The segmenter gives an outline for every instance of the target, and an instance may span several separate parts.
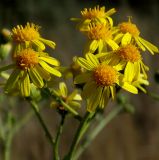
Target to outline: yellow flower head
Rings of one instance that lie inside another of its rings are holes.
[[[140,73],[139,65],[140,65],[139,63],[135,63],[133,64],[129,62],[126,66],[125,70],[124,71],[123,83],[123,87],[126,87],[127,85],[131,85],[139,89],[145,93],[146,93],[146,91],[144,87],[145,85],[149,85],[149,83],[147,79],[144,74]]]
[[[90,24],[88,28],[89,28],[87,32],[85,32],[89,40],[88,41],[87,45],[85,47],[85,54],[90,53],[94,53],[98,48],[98,51],[99,53],[103,51],[103,49],[107,49],[106,45],[107,46],[108,46],[112,48],[114,50],[115,50],[119,47],[116,42],[112,40],[112,32],[109,25],[108,24],[104,25],[106,24]]]
[[[13,34],[12,37],[15,42],[20,43],[24,43],[26,41],[31,41],[37,39],[41,38],[40,37],[39,30],[40,27],[39,26],[32,23],[30,24],[31,23],[27,23],[27,24],[24,28],[22,25],[18,25],[17,27],[12,29]]]
[[[81,13],[82,17],[86,19],[102,18],[105,18],[105,12],[106,14],[105,9],[105,7],[101,7],[97,6],[95,7],[92,9],[93,8],[86,9],[88,8],[84,8],[83,12],[82,10]]]
[[[22,96],[26,97],[30,95],[30,83],[33,83],[36,87],[41,88],[44,86],[44,82],[43,80],[49,81],[51,79],[51,75],[50,74],[54,75],[58,77],[61,77],[61,73],[52,66],[59,66],[59,61],[54,58],[49,56],[42,52],[37,52],[30,48],[28,48],[19,52],[14,60],[15,60],[15,65],[14,70],[7,81],[6,85],[5,86],[5,90],[6,92],[10,92],[12,89],[17,88],[20,92]]]
[[[103,40],[112,39],[112,33],[109,26],[107,25],[102,24],[98,24],[98,25],[93,24],[89,26],[89,31],[87,33],[89,39],[92,40],[101,40],[99,39]]]
[[[80,102],[82,99],[79,93],[78,94],[78,90],[74,90],[73,92],[69,94],[68,91],[68,89],[65,83],[64,82],[60,82],[59,85],[59,89],[57,90],[56,91],[57,96],[61,98],[67,105],[73,109],[76,109],[80,107]],[[69,108],[66,108],[66,106],[63,106],[60,102],[56,101],[52,101],[51,103],[51,107],[56,108],[60,111],[58,112],[69,111]]]
[[[140,51],[136,46],[131,43],[126,45],[125,45],[118,48],[116,51],[108,53],[103,53],[100,55],[104,56],[104,61],[105,59],[110,62],[108,63],[116,67],[120,70],[123,70],[124,72],[124,74],[131,74],[131,70],[134,69],[141,74],[143,74],[146,79],[147,77],[147,73],[145,72],[149,70],[149,68],[143,63],[142,59],[142,55],[141,57]],[[129,62],[129,64],[131,63],[132,65],[129,65],[129,70],[128,68],[125,72],[125,68],[126,68]],[[97,55],[96,56],[101,59],[101,57]],[[132,66],[135,65],[136,67]],[[129,73],[126,73],[127,72]]]
[[[120,58],[128,62],[136,62],[142,59],[141,58],[140,52],[137,47],[131,44],[128,44],[128,45],[121,47],[115,52]]]
[[[26,50],[22,50],[17,56],[16,59],[16,63],[19,68],[25,70],[30,68],[33,67],[39,63],[39,59],[38,55],[34,50],[30,49],[24,49]]]
[[[114,41],[117,43],[122,45],[123,46],[128,44],[132,42],[136,44],[142,51],[144,51],[148,50],[151,54],[158,53],[159,53],[158,47],[157,47],[144,39],[140,37],[140,32],[137,26],[135,25],[137,24],[132,23],[130,17],[129,18],[128,22],[123,22],[118,25],[118,27],[114,30],[114,34],[115,32],[116,34],[114,38]]]
[[[95,80],[97,85],[100,86],[110,86],[116,83],[118,80],[119,74],[118,76],[117,69],[116,71],[113,67],[106,64],[102,64],[100,65],[94,69],[93,74],[94,80]]]
[[[71,20],[79,22],[77,27],[78,27],[80,31],[87,31],[88,29],[88,25],[89,27],[90,23],[94,23],[109,24],[111,26],[113,26],[113,22],[112,18],[109,17],[116,12],[114,8],[107,11],[106,12],[104,5],[103,7],[95,6],[97,7],[86,9],[88,8],[84,8],[83,12],[82,10],[81,12],[81,16],[83,17],[79,18],[72,18]]]
[[[120,24],[119,23],[119,28],[122,33],[127,33],[128,31],[131,35],[135,36],[139,36],[140,32],[135,24],[131,23],[131,21],[127,21],[129,22],[124,22]]]
[[[22,25],[18,25],[18,26],[13,28],[12,31],[12,38],[13,40],[17,45],[16,51],[17,50],[19,51],[25,48],[32,47],[32,46],[36,46],[42,50],[46,49],[45,48],[45,44],[49,46],[54,49],[55,47],[55,43],[53,41],[47,40],[41,37],[40,33],[39,32],[39,28],[40,28],[39,26],[32,23],[28,23],[23,27]]]
[[[78,84],[84,83],[84,85],[82,95],[83,98],[87,99],[88,104],[87,105],[87,110],[90,111],[95,111],[95,110],[99,105],[99,108],[104,108],[104,106],[106,106],[110,98],[115,98],[116,91],[116,85],[121,85],[119,86],[123,87],[123,82],[122,78],[123,76],[122,74],[118,72],[118,68],[108,64],[108,62],[106,61],[102,63],[97,59],[95,55],[91,54],[86,54],[86,58],[79,57],[77,60],[77,62],[80,66],[86,70],[87,71],[79,75],[75,78],[75,83]],[[124,85],[124,89],[128,90],[130,92],[137,93],[137,90],[134,86],[130,85],[126,85],[126,88]]]

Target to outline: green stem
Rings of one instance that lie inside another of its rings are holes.
[[[118,106],[120,107],[117,107],[109,113],[106,117],[102,118],[101,117],[99,123],[96,128],[94,128],[92,132],[89,135],[84,142],[76,152],[74,155],[73,160],[77,160],[79,157],[83,152],[90,144],[96,137],[104,128],[109,122],[113,119],[123,110],[123,106]]]
[[[72,144],[70,148],[70,150],[68,154],[64,159],[67,160],[72,160],[72,158],[74,155],[74,153],[79,142],[82,137],[88,128],[90,124],[90,121],[93,116],[95,113],[91,113],[87,112],[84,117],[80,124],[79,128],[78,128],[73,140]]]
[[[18,122],[11,130],[8,134],[6,138],[5,144],[4,159],[5,160],[10,160],[10,153],[12,141],[14,136],[17,132],[18,131],[28,122],[33,115],[33,113],[35,112],[31,111],[29,112],[20,120]]]
[[[43,129],[45,133],[45,134],[49,141],[52,146],[54,146],[54,142],[52,136],[47,127],[39,112],[37,104],[33,101],[29,101],[32,107],[32,108],[34,111]]]
[[[64,122],[65,120],[65,116],[67,115],[61,115],[61,121],[59,126],[58,129],[56,137],[54,144],[54,159],[56,160],[60,160],[60,157],[58,152],[59,148],[59,143],[60,139],[63,129]]]

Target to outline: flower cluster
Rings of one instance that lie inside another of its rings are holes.
[[[53,41],[47,40],[41,37],[39,30],[40,27],[32,23],[28,23],[23,27],[22,25],[18,25],[18,26],[13,28],[12,31],[11,36],[12,40],[14,43],[13,56],[12,54],[13,66],[12,64],[13,71],[9,77],[6,83],[4,88],[6,93],[8,93],[15,90],[19,92],[21,96],[26,97],[30,96],[31,86],[31,84],[34,84],[37,88],[41,88],[44,87],[45,81],[49,81],[51,79],[51,75],[58,76],[56,77],[61,77],[61,74],[56,67],[58,67],[60,64],[58,60],[50,56],[49,55],[49,54],[45,52],[45,44],[54,49],[55,48],[55,44]]]
[[[152,54],[159,52],[158,47],[157,47],[141,37],[140,36],[140,32],[136,24],[132,23],[132,20],[129,16],[128,22],[123,22],[114,27],[113,20],[110,16],[115,13],[115,9],[105,10],[105,7],[101,7],[97,6],[92,9],[84,9],[81,13],[81,18],[72,18],[72,20],[78,22],[77,27],[87,38],[87,42],[84,51],[84,57],[78,57],[76,62],[84,69],[84,72],[76,77],[74,81],[77,84],[83,84],[82,97],[87,100],[87,110],[91,112],[91,111],[95,111],[97,107],[102,108],[107,105],[110,98],[114,99],[116,94],[116,89],[121,88],[125,90],[134,94],[138,94],[139,90],[140,90],[146,93],[144,86],[149,85],[147,73],[149,69],[143,62],[142,52],[148,51]]]
[[[59,88],[56,90],[53,91],[57,93],[55,94],[62,99],[66,104],[72,108],[76,108],[74,109],[80,108],[80,104],[81,106],[80,102],[82,99],[77,89],[73,91],[73,92],[69,94],[68,87],[67,89],[66,83],[62,82],[59,83]],[[60,113],[67,112],[68,110],[67,108],[57,101],[55,100],[51,102],[51,107],[56,108]]]

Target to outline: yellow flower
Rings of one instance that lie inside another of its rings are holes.
[[[140,73],[139,67],[137,63],[133,64],[132,63],[128,63],[125,69],[124,73],[123,82],[126,83],[127,83],[134,86],[134,87],[138,88],[145,93],[146,93],[146,91],[144,87],[142,86],[145,85],[149,85],[149,83],[147,79],[146,80],[144,75]],[[125,85],[122,86],[125,87]]]
[[[80,107],[80,102],[82,99],[80,95],[79,93],[78,95],[78,90],[74,90],[72,93],[68,94],[68,89],[65,83],[64,82],[60,82],[59,84],[59,88],[56,92],[57,96],[59,97],[67,104],[72,108],[75,109]],[[51,107],[55,107],[56,108],[60,111],[68,111],[67,108],[57,101],[52,101],[51,103]]]
[[[110,16],[116,12],[114,8],[110,9],[106,13],[104,5],[103,7],[95,6],[97,7],[86,9],[88,8],[84,8],[83,12],[82,10],[81,12],[81,16],[83,17],[79,18],[71,18],[72,21],[77,21],[78,23],[77,28],[81,31],[87,31],[89,27],[90,23],[100,23],[104,24],[109,23],[111,27],[112,25],[113,27],[113,21],[111,17]]]
[[[58,61],[54,58],[49,56],[45,53],[41,52],[36,52],[32,49],[28,48],[19,52],[14,60],[15,60],[15,65],[14,70],[11,74],[9,78],[6,83],[5,87],[5,91],[8,92],[9,92],[15,88],[18,88],[22,96],[26,97],[30,95],[30,83],[32,83],[39,88],[42,88],[44,85],[44,81],[42,80],[46,80],[46,81],[50,80],[51,76],[50,74],[54,75],[58,77],[61,77],[61,73],[52,66],[59,66],[59,61]]]
[[[39,48],[40,50],[44,50],[45,48],[45,44],[49,46],[54,49],[55,47],[55,43],[53,41],[47,40],[41,37],[40,32],[39,34],[39,29],[40,27],[32,23],[28,23],[23,27],[22,25],[18,25],[12,29],[12,38],[15,43],[16,43],[16,47],[15,52],[20,51],[26,48],[34,46]]]
[[[143,73],[145,78],[147,78],[146,70],[147,71],[150,69],[143,63],[142,58],[142,57],[140,53],[140,52],[136,46],[132,44],[127,44],[127,45],[120,47],[115,51],[112,53],[105,53],[105,59],[107,59],[108,62],[109,60],[109,64],[116,66],[118,69],[123,70],[124,70],[126,66],[127,67],[128,64],[132,64],[130,65],[129,66],[133,67],[134,64],[135,66],[136,72],[141,71],[139,72]],[[124,73],[128,71],[129,72],[125,74],[131,74],[131,70],[134,68],[129,68],[130,69],[124,72]],[[104,54],[102,55],[103,57],[104,55]]]
[[[102,62],[101,64],[94,54],[86,54],[86,58],[79,57],[76,62],[87,71],[86,72],[79,75],[75,78],[75,83],[78,84],[84,83],[84,85],[82,95],[83,98],[87,99],[88,104],[87,105],[87,110],[91,112],[91,111],[95,111],[96,107],[103,108],[107,105],[108,102],[110,98],[114,99],[115,97],[116,91],[116,86],[118,85],[122,87],[123,83],[123,76],[122,74],[118,72],[118,67],[114,68],[114,67],[110,65],[109,66],[107,61]],[[137,91],[136,87],[132,86],[131,84],[125,83],[124,89],[125,89],[130,92],[137,94],[138,91]]]
[[[98,48],[98,53],[102,52],[103,50],[107,50],[108,47],[107,46],[111,47],[114,51],[115,50],[119,47],[117,43],[116,42],[112,40],[112,32],[109,26],[110,25],[98,24],[91,24],[89,27],[89,29],[86,33],[89,40],[88,41],[86,45],[84,53],[94,53]]]
[[[146,51],[146,48],[151,54],[158,53],[159,53],[158,47],[157,47],[144,39],[140,37],[140,32],[136,25],[135,24],[131,22],[130,17],[128,22],[126,22],[120,23],[117,28],[116,28],[114,32],[116,32],[116,36],[114,37],[114,41],[118,42],[116,43],[121,43],[122,46],[128,44],[133,41],[134,41],[139,48],[141,48],[141,50]]]

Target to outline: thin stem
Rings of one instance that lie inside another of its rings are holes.
[[[32,108],[34,111],[43,129],[45,133],[45,134],[52,146],[54,145],[54,142],[52,136],[47,127],[44,121],[39,112],[37,104],[33,101],[29,101],[32,107]]]
[[[92,118],[95,113],[91,113],[87,112],[84,117],[80,124],[79,128],[78,128],[73,140],[72,144],[70,148],[70,150],[68,154],[64,159],[67,160],[72,160],[72,158],[74,154],[76,148],[80,140],[88,128],[90,123],[91,118]]]
[[[77,111],[72,108],[62,100],[62,97],[61,99],[57,92],[58,91],[54,90],[50,91],[49,89],[44,89],[42,90],[43,92],[44,93],[49,96],[53,98],[63,106],[75,116],[75,118],[78,118],[79,120],[80,117]]]
[[[21,120],[19,120],[17,124],[12,128],[8,134],[8,135],[5,142],[5,147],[4,160],[10,160],[10,153],[12,141],[14,136],[20,129],[21,128],[28,122],[33,115],[34,112],[33,111],[29,111]]]
[[[56,160],[60,160],[60,157],[58,152],[59,148],[59,143],[60,139],[63,129],[63,127],[66,115],[61,115],[61,121],[59,126],[58,129],[56,137],[54,144],[54,159]]]
[[[52,92],[53,95],[51,96],[54,96],[57,101],[61,103],[62,107],[63,106],[74,115],[77,116],[78,114],[78,112],[72,108],[61,99],[58,95],[54,89]]]
[[[84,142],[76,152],[74,155],[73,160],[77,160],[79,157],[83,152],[90,144],[96,137],[104,128],[109,122],[113,119],[123,110],[123,106],[119,106],[117,107],[110,112],[106,117],[100,119],[99,123],[96,128],[94,128],[92,132],[89,135]]]
[[[154,99],[158,101],[159,101],[159,94],[155,93],[151,93],[153,92],[149,93],[151,92],[146,93]]]

